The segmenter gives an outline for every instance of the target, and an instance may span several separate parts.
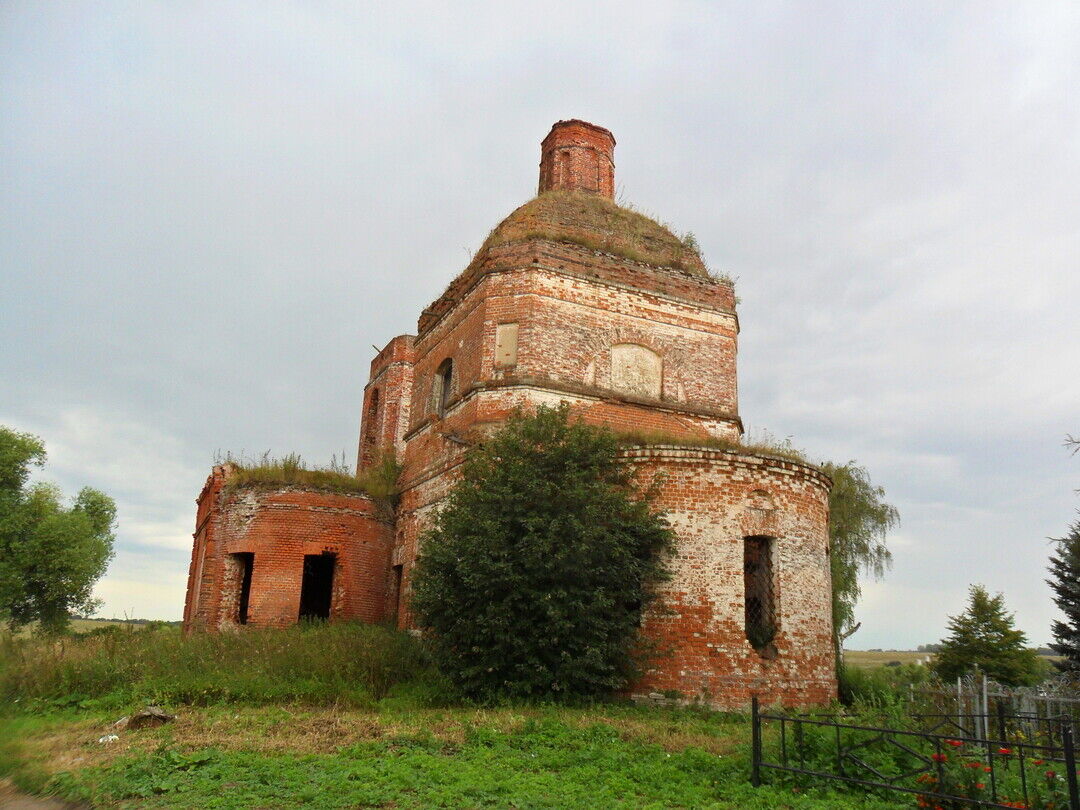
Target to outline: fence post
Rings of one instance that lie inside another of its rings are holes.
[[[1005,710],[1004,706],[999,695],[996,705],[998,725],[999,740],[1003,743],[1007,743],[1006,732]]]
[[[757,695],[753,695],[751,707],[752,709],[752,758],[751,783],[755,788],[760,786],[761,782],[760,773],[761,751],[761,734],[760,725],[759,704]]]
[[[963,711],[962,694],[962,683],[961,676],[958,675],[956,681],[956,698],[957,726],[962,729],[964,729],[962,715]]]
[[[1061,737],[1064,755],[1069,796],[1069,810],[1080,810],[1080,791],[1078,791],[1075,755],[1074,749],[1073,726],[1071,718],[1063,715],[1061,719]]]

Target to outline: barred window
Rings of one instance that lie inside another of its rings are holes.
[[[772,558],[772,539],[767,536],[744,537],[744,583],[745,605],[745,632],[747,638],[756,650],[762,651],[772,642],[776,634],[776,616],[774,580]]]

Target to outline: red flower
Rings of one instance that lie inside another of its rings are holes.
[[[1031,762],[1035,765],[1040,765],[1044,764],[1044,760],[1042,759],[1035,759]]]
[[[983,770],[988,773],[992,771],[992,768],[989,766],[984,766]]]
[[[947,755],[940,753],[935,753],[931,755],[931,759],[936,762],[943,762],[947,761]]]
[[[976,783],[975,787],[980,790],[985,788],[985,784],[983,783]]]
[[[951,739],[947,739],[943,741],[948,745],[955,747],[960,747],[964,744],[962,741]]]
[[[1056,774],[1055,771],[1050,770],[1045,773],[1046,778],[1049,780],[1056,778]]]
[[[1004,747],[999,748],[997,753],[1001,755],[1007,756],[1012,754],[1011,749]]]

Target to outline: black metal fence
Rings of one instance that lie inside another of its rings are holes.
[[[1072,719],[1066,715],[1058,718],[1030,718],[998,711],[993,715],[910,715],[914,728],[900,729],[861,723],[851,718],[763,712],[755,696],[752,703],[752,783],[758,787],[769,770],[806,782],[833,781],[858,785],[881,795],[908,794],[919,807],[966,808],[1066,808],[1080,810]],[[994,733],[980,736],[969,733],[973,728],[988,728]]]

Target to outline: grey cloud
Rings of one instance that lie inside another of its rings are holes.
[[[463,14],[460,5],[220,4],[200,10],[163,3],[6,4],[0,10],[0,414],[45,436],[65,487],[95,482],[121,499],[121,551],[101,589],[113,611],[145,607],[166,618],[179,615],[194,499],[215,450],[296,450],[317,461],[353,447],[370,347],[408,330],[498,220],[535,192],[538,143],[554,120],[577,115],[611,127],[617,139],[617,178],[622,198],[698,237],[712,265],[738,276],[741,301],[740,388],[744,418],[824,458],[864,462],[901,508],[904,520],[892,575],[869,590],[857,645],[909,645],[935,640],[972,580],[1004,591],[1032,640],[1045,641],[1052,610],[1042,579],[1047,535],[1062,531],[1076,508],[1077,464],[1059,445],[1064,433],[1080,431],[1080,330],[1076,325],[1080,246],[1080,11],[1067,3],[887,7],[855,3],[495,4]]]

